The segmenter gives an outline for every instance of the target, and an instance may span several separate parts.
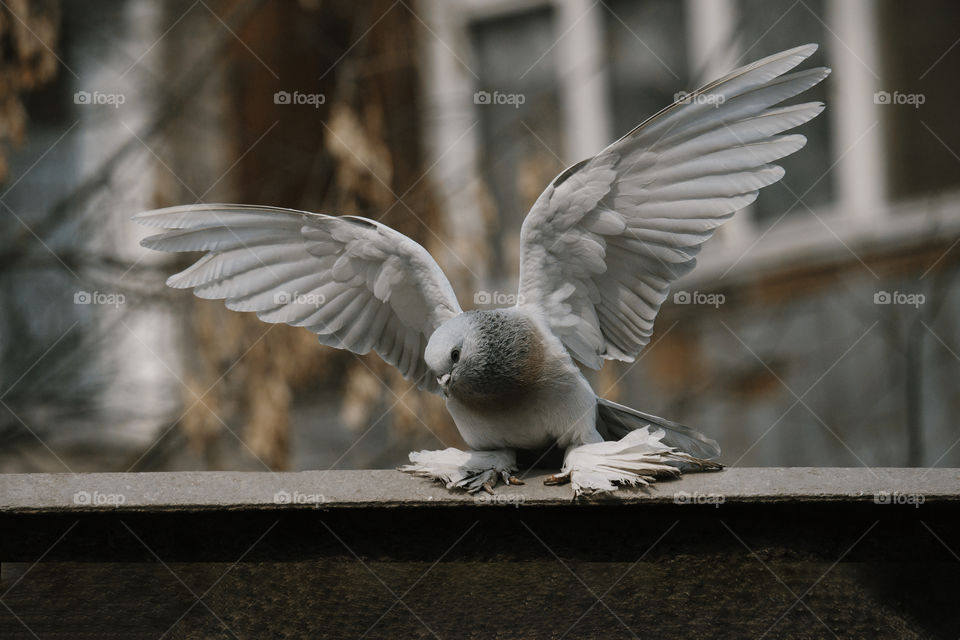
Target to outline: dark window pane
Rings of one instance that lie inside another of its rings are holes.
[[[473,23],[470,29],[476,63],[473,67],[479,77],[474,101],[482,133],[480,167],[497,209],[498,223],[491,236],[492,275],[499,279],[515,278],[520,225],[529,207],[549,181],[562,167],[560,160],[563,154],[556,69],[554,55],[556,36],[552,11],[543,9]]]
[[[909,197],[960,186],[960,129],[957,125],[957,113],[960,102],[960,45],[954,46],[960,38],[960,3],[950,0],[909,3],[886,0],[879,6],[879,16],[883,65],[882,89],[891,95],[891,102],[896,102],[895,91],[904,100],[912,96],[922,96],[923,104],[889,104],[882,111],[888,148],[887,178],[889,195],[893,198]]]
[[[737,0],[738,18],[737,33],[744,51],[741,63],[745,64],[780,51],[808,43],[819,43],[822,47],[801,67],[829,66],[823,46],[831,36],[821,21],[826,21],[823,0],[808,0],[798,3],[791,0]],[[788,211],[792,214],[803,215],[807,210],[804,204],[813,209],[833,200],[833,172],[828,170],[832,164],[829,115],[825,113],[810,122],[790,132],[804,134],[809,141],[802,150],[777,162],[787,173],[781,181],[762,190],[754,205],[754,213],[759,223],[773,223]],[[828,103],[828,85],[833,79],[829,79],[787,102],[793,104],[811,101],[827,102],[827,108],[837,108]],[[803,203],[796,202],[799,197]]]
[[[682,90],[693,90],[690,84],[686,51],[684,3],[671,0],[654,0],[646,2],[637,2],[630,0],[616,0],[606,4],[605,16],[606,52],[609,68],[614,131],[619,138],[645,119],[673,102],[675,94]]]

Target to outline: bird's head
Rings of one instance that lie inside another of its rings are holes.
[[[425,361],[435,375],[445,395],[449,396],[456,380],[465,368],[470,367],[476,352],[475,330],[469,313],[463,313],[449,320],[438,328],[429,339],[425,352]]]
[[[425,353],[425,361],[435,375],[445,395],[473,405],[501,404],[527,392],[536,382],[543,368],[544,352],[541,338],[528,321],[510,310],[468,311],[449,320],[435,331],[428,342]]]

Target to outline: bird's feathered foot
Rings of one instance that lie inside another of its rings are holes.
[[[677,477],[684,471],[697,471],[723,468],[721,464],[697,458],[661,443],[665,433],[662,429],[651,432],[645,427],[630,432],[620,440],[588,444],[568,450],[561,473],[547,479],[546,484],[572,483],[575,498],[585,494],[615,491],[618,485],[638,486],[650,484],[660,477]]]
[[[524,484],[513,475],[518,471],[515,453],[511,448],[491,451],[465,451],[454,448],[448,448],[444,450],[426,450],[409,453],[410,464],[399,467],[401,471],[443,482],[448,489],[460,488],[472,494],[482,490],[491,493],[501,479],[508,484]]]

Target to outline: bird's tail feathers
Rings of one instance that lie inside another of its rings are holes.
[[[597,398],[598,409],[597,429],[606,440],[619,440],[632,431],[646,427],[660,428],[665,431],[662,443],[699,459],[707,460],[719,457],[721,450],[716,441],[697,431],[684,425],[630,408],[608,400]]]

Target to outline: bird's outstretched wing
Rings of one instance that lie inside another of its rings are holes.
[[[391,228],[364,218],[349,216],[336,217],[281,208],[222,204],[171,207],[137,214],[136,222],[168,230],[142,240],[142,246],[163,251],[208,251],[197,263],[166,280],[169,287],[192,288],[200,298],[225,299],[227,308],[237,311],[253,311],[264,321],[305,327],[318,334],[321,343],[363,354],[372,349],[420,387],[436,393],[440,391],[423,358],[428,339],[439,325],[462,312],[451,285],[436,262],[422,246]]]
[[[585,365],[598,369],[604,359],[633,361],[650,339],[656,314],[668,293],[670,283],[692,269],[699,249],[725,220],[755,199],[759,189],[780,179],[785,171],[771,162],[797,151],[807,142],[802,135],[778,135],[817,116],[825,106],[818,102],[779,107],[775,105],[815,85],[829,74],[829,69],[818,68],[786,74],[815,51],[817,45],[806,45],[765,58],[735,71],[660,111],[596,156],[572,166],[558,176],[537,200],[523,223],[521,234],[520,301],[538,307],[571,354]]]

